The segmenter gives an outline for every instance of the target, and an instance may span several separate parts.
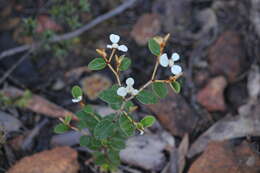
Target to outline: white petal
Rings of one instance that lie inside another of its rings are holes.
[[[172,60],[175,61],[179,60],[180,59],[180,55],[177,53],[173,53],[171,57]]]
[[[139,91],[136,89],[135,89],[132,91],[132,95],[137,95]]]
[[[125,97],[127,95],[127,91],[125,87],[121,87],[117,89],[117,94],[120,96]]]
[[[143,135],[144,133],[144,131],[142,130],[138,130],[140,131],[140,135]]]
[[[128,48],[124,45],[120,45],[118,48],[118,50],[125,52],[129,51],[128,50]]]
[[[77,103],[81,101],[82,100],[82,96],[80,96],[80,97],[72,99],[73,104],[74,103]]]
[[[176,75],[182,72],[182,70],[181,66],[177,65],[173,65],[171,68],[171,72],[175,75]]]
[[[107,48],[112,49],[113,48],[112,45],[107,45]]]
[[[159,61],[160,63],[163,67],[167,67],[169,64],[169,60],[167,54],[164,53],[164,54],[160,56],[160,60]]]
[[[130,79],[129,77],[126,81],[127,86],[133,86],[134,84],[134,79],[130,77]]]
[[[126,91],[127,93],[131,93],[133,89],[134,88],[130,85],[127,85],[126,87]]]
[[[110,33],[110,37],[109,37],[111,42],[114,43],[118,43],[120,39],[120,36],[119,35],[111,34]]]
[[[113,43],[112,46],[112,48],[118,49],[119,45],[117,43]]]

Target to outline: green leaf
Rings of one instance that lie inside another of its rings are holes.
[[[127,101],[125,105],[125,109],[129,112],[131,109],[131,108],[135,106],[132,101]]]
[[[80,146],[87,147],[89,147],[91,143],[91,137],[89,136],[81,136],[80,139],[80,143],[79,141],[80,145]]]
[[[66,124],[70,124],[71,120],[72,120],[72,116],[71,115],[67,115],[64,120],[65,125]]]
[[[119,68],[120,71],[124,71],[128,69],[129,69],[130,66],[132,62],[130,61],[132,60],[126,57],[124,57],[119,67]]]
[[[119,121],[119,125],[121,129],[126,136],[132,136],[134,135],[135,127],[133,123],[124,115],[120,115]],[[127,116],[130,118],[132,117]]]
[[[119,151],[111,149],[110,148],[108,152],[108,156],[110,163],[114,166],[119,166],[120,162]]]
[[[83,109],[84,112],[89,113],[94,113],[94,112],[93,108],[89,105],[86,105]]]
[[[125,143],[125,139],[117,137],[114,137],[110,139],[108,143],[112,149],[113,147],[114,150],[118,150],[119,151],[125,148],[126,147]]]
[[[80,122],[80,128],[89,128],[89,130],[93,131],[95,127],[98,123],[100,121],[98,116],[97,116],[93,113],[87,113],[83,110],[82,110],[78,112],[77,111],[76,116],[79,118]]]
[[[112,109],[117,110],[119,110],[121,108],[122,102],[117,102],[119,103],[110,103],[109,105]]]
[[[181,86],[179,82],[175,81],[170,84],[171,88],[175,91],[173,92],[180,93],[181,89]]]
[[[101,93],[99,96],[100,99],[110,104],[114,104],[122,102],[122,97],[121,97],[117,95],[117,89],[120,88],[116,85],[113,85],[112,87],[102,92]]]
[[[158,101],[157,97],[151,92],[149,91],[144,90],[140,92],[138,92],[140,93],[136,96],[137,100],[144,104],[156,104]]]
[[[80,87],[76,85],[75,87],[74,85],[71,91],[73,98],[78,98],[82,96],[83,94],[83,93]]]
[[[144,127],[149,127],[153,125],[153,124],[156,120],[154,117],[149,115],[149,116],[144,117],[140,122],[143,126]]]
[[[95,59],[91,61],[88,65],[88,68],[91,70],[100,70],[106,67],[106,63],[104,59],[102,58],[95,58]]]
[[[113,135],[114,130],[116,126],[114,122],[105,119],[105,120],[100,121],[96,126],[94,130],[94,134],[95,138],[101,140],[99,139],[104,139]]]
[[[148,43],[148,47],[152,54],[156,55],[157,56],[161,55],[160,54],[160,46],[153,38],[149,40]]]
[[[99,166],[106,164],[108,162],[104,153],[100,152],[97,152],[93,153],[93,155],[95,160],[95,164]]]
[[[55,125],[54,131],[55,133],[60,134],[61,134],[68,131],[70,128],[66,125],[62,123],[58,124],[56,127]]]
[[[157,82],[156,82],[152,84],[152,88],[155,94],[161,98],[165,98],[167,96],[168,92],[168,91],[167,87],[165,83]]]
[[[93,137],[91,136],[81,136],[80,139],[80,145],[84,147],[86,147],[92,150],[99,150],[102,146],[101,142]]]

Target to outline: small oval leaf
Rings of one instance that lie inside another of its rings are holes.
[[[165,98],[167,96],[168,92],[168,91],[167,87],[165,83],[158,82],[154,82],[156,83],[153,83],[152,88],[155,94],[161,98]]]
[[[140,92],[138,92],[140,93],[136,96],[137,100],[144,104],[156,104],[158,101],[157,97],[151,92],[149,91],[144,90]]]
[[[124,57],[119,67],[119,70],[122,71],[128,70],[132,62],[130,61],[132,60],[126,57]]]
[[[171,88],[175,91],[173,92],[180,93],[181,89],[181,86],[179,82],[175,81],[170,84]]]
[[[82,96],[83,94],[82,89],[78,86],[76,85],[75,87],[74,85],[71,91],[73,98],[78,98]]]
[[[132,136],[134,135],[135,127],[133,123],[124,115],[120,115],[119,122],[120,127],[123,132],[126,136]]]
[[[95,58],[95,59],[91,61],[88,65],[88,68],[91,70],[100,70],[106,67],[106,63],[104,59],[102,58]]]
[[[149,40],[148,43],[148,47],[152,54],[156,55],[157,56],[161,55],[160,54],[160,46],[153,38]]]
[[[113,135],[114,130],[116,126],[115,126],[114,122],[113,122],[109,120],[103,120],[99,122],[96,126],[94,130],[94,134],[95,138],[100,140],[103,139],[104,139]]]
[[[68,131],[70,128],[66,125],[61,123],[59,124],[56,126],[55,125],[54,131],[55,133],[60,134],[61,134]]]
[[[142,127],[149,127],[153,125],[156,119],[152,116],[150,115],[145,117],[139,122],[144,126]]]

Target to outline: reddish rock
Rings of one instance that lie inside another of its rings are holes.
[[[170,92],[170,93],[166,98],[161,100],[156,104],[151,105],[147,105],[150,110],[154,113],[159,121],[162,125],[164,127],[168,130],[169,130],[172,135],[180,136],[184,136],[187,133],[191,133],[195,127],[196,123],[197,123],[198,117],[197,115],[191,108],[180,94],[176,94],[172,92]]]
[[[58,31],[62,31],[62,27],[49,17],[46,15],[41,15],[37,17],[37,24],[36,31],[37,33],[41,33],[47,30]]]
[[[216,142],[210,143],[205,151],[192,165],[188,173],[259,173],[260,169],[260,159],[259,155],[255,154],[247,143],[243,143],[237,146],[234,145],[227,141],[223,141],[225,142]]]
[[[35,154],[31,156],[26,157],[22,159],[12,167],[11,168],[7,173],[77,173],[79,168],[79,165],[77,161],[77,152],[74,150],[68,147],[59,147],[48,151],[44,151],[40,153]]]
[[[103,91],[107,89],[111,86],[111,82],[106,76],[98,74],[93,74],[93,75],[86,77],[81,80],[81,84],[83,88],[84,93],[87,95],[90,100],[94,100],[98,98],[99,94]]]
[[[144,14],[139,18],[137,22],[134,26],[133,31],[132,29],[131,35],[139,45],[146,45],[149,39],[154,36],[160,31],[161,27],[160,19],[158,15],[156,14]]]
[[[77,117],[71,112],[57,105],[42,97],[38,95],[34,94],[31,93],[31,94],[30,98],[27,98],[26,103],[24,106],[26,108],[34,112],[35,112],[49,116],[54,118],[65,117],[68,115],[72,115],[74,120],[77,120]],[[12,99],[16,99],[22,97],[25,93],[25,91],[19,89],[14,87],[7,87],[9,88],[4,88],[4,89],[0,91],[0,93]]]
[[[209,62],[209,68],[212,74],[223,75],[227,77],[229,82],[231,82],[235,80],[238,75],[241,71],[241,65],[244,59],[244,52],[240,37],[236,32],[231,31],[227,31],[227,32],[222,33],[218,39],[213,46],[210,47],[209,52],[208,58]]]
[[[226,109],[226,107],[224,99],[224,90],[227,84],[227,82],[225,78],[221,76],[217,77],[216,77],[210,80],[206,86],[201,90],[199,92],[197,95],[197,101],[202,105],[209,111],[225,111]]]

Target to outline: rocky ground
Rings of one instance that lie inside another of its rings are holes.
[[[134,60],[131,69],[122,74],[122,79],[132,75],[136,80],[136,86],[141,86],[149,77],[153,67],[154,60],[147,48],[147,40],[156,35],[172,34],[165,52],[171,53],[176,50],[182,56],[180,63],[184,70],[184,74],[180,81],[183,87],[180,94],[171,93],[158,104],[145,106],[140,105],[135,115],[135,119],[140,119],[147,113],[154,115],[158,119],[157,123],[146,132],[144,136],[137,135],[128,140],[126,149],[120,153],[122,163],[118,171],[135,173],[144,172],[199,173],[258,173],[260,169],[260,51],[260,0],[140,0],[124,12],[101,23],[79,36],[79,41],[72,45],[67,56],[60,58],[54,56],[53,52],[39,49],[36,53],[22,62],[0,85],[1,93],[10,98],[16,99],[23,96],[30,95],[22,102],[6,105],[2,99],[0,103],[0,172],[17,173],[56,173],[97,172],[101,171],[93,164],[90,151],[79,146],[80,133],[72,131],[61,135],[54,134],[53,128],[58,122],[58,118],[76,111],[79,107],[71,102],[70,88],[75,84],[81,85],[86,95],[86,102],[93,105],[100,114],[112,112],[104,103],[97,99],[98,93],[111,85],[115,80],[112,74],[107,70],[99,72],[90,71],[86,66],[91,59],[97,56],[95,49],[105,47],[109,41],[108,37],[110,33],[120,34],[123,43],[127,45],[129,49],[127,56]],[[44,12],[39,11],[40,5],[46,0],[6,1],[0,2],[0,52],[24,44],[32,43],[33,39],[29,37],[22,38],[16,35],[21,26],[22,18],[35,15],[43,17]],[[90,0],[90,11],[82,16],[84,24],[93,20],[98,16],[118,7],[122,2],[118,0]],[[0,78],[14,65],[23,54],[19,53],[0,60]],[[49,18],[41,17],[38,22],[42,25],[40,29],[44,29],[44,23],[51,23]],[[65,29],[55,23],[51,26],[62,33]],[[158,75],[162,78],[170,74],[160,69]]]

